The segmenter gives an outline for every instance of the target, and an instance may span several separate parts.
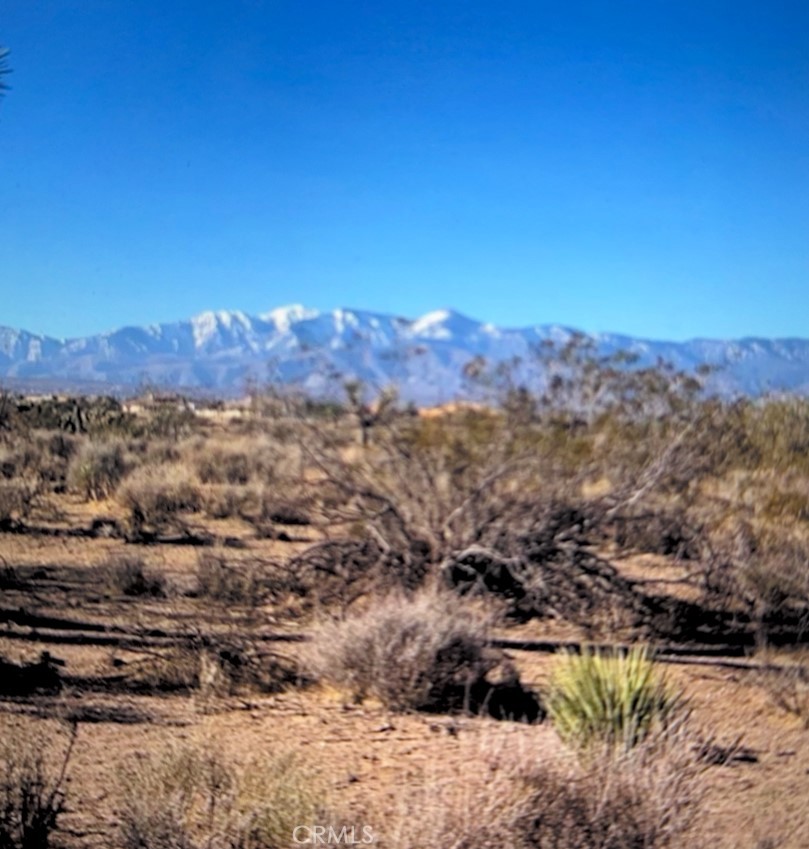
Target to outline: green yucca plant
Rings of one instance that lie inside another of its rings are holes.
[[[683,704],[683,698],[669,686],[655,665],[647,648],[634,648],[624,654],[586,650],[580,655],[569,654],[558,662],[552,674],[547,702],[549,714],[559,734],[566,742],[583,747],[600,742],[630,748],[645,736],[656,722],[665,723]]]

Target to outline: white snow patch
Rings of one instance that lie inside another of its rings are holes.
[[[451,331],[443,325],[451,319],[451,314],[447,309],[442,309],[429,312],[412,322],[411,326],[411,330],[414,335],[423,336],[427,336],[437,339],[447,339],[451,337]]]
[[[300,321],[317,317],[320,313],[316,310],[307,308],[300,304],[293,304],[276,308],[259,316],[263,320],[275,324],[278,331],[283,333],[288,331],[290,326]]]

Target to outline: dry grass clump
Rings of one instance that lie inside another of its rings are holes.
[[[198,511],[202,503],[199,482],[187,468],[178,463],[155,466],[143,466],[137,469],[123,481],[117,492],[117,497],[121,504],[130,511],[132,524],[136,529],[145,526],[161,528],[176,520],[178,514]]]
[[[109,559],[97,568],[97,575],[100,585],[109,593],[114,595],[162,597],[166,595],[166,582],[163,576],[147,571],[141,558],[124,555]]]
[[[99,441],[88,441],[83,443],[69,464],[67,479],[69,487],[89,500],[96,501],[110,497],[131,467],[124,442],[120,440]]]
[[[8,445],[0,445],[0,478],[11,479],[15,478],[32,480],[58,488],[64,484],[69,462],[77,449],[77,440],[68,434],[35,431],[16,435]]]
[[[7,527],[26,518],[29,514],[39,491],[38,487],[33,481],[17,479],[8,480],[0,479],[0,528]]]
[[[739,564],[738,575],[741,588],[763,630],[767,632],[770,624],[778,626],[779,620],[795,616],[804,629],[809,628],[809,547],[805,541],[774,533],[762,535],[757,539],[751,552]]]
[[[182,446],[183,456],[192,463],[201,482],[207,484],[220,484],[243,485],[253,482],[265,482],[274,479],[279,472],[289,471],[289,452],[280,451],[278,445],[260,435],[256,435],[251,438],[239,438],[227,442],[199,439],[191,440]]]
[[[805,729],[809,729],[809,654],[805,650],[794,656],[773,657],[773,663],[766,662],[755,678],[757,684],[763,688],[777,707],[800,720]]]
[[[260,602],[263,592],[261,577],[257,569],[248,565],[237,567],[228,564],[223,557],[206,552],[199,554],[197,569],[197,596],[222,603],[254,606]]]
[[[315,771],[307,767],[295,753],[280,751],[240,768],[214,748],[170,745],[151,755],[125,765],[121,772],[122,807],[120,817],[121,838],[124,849],[201,849],[215,846],[219,849],[270,849],[292,845],[294,828],[325,820],[325,791]]]
[[[55,739],[43,739],[41,732],[35,734],[32,728],[20,727],[0,738],[0,848],[5,849],[47,849],[51,846],[62,815],[66,809],[66,795],[65,786],[66,774],[76,734],[76,726],[72,725],[60,751],[55,749]]]
[[[260,693],[279,693],[300,685],[307,683],[296,661],[274,652],[268,652],[249,639],[223,637],[200,650],[198,679],[200,692],[203,697],[220,697],[239,694]]]
[[[746,614],[754,625],[757,639],[764,646],[775,637],[778,642],[801,641],[809,628],[809,543],[804,535],[791,533],[782,527],[777,530],[757,527],[747,522],[737,521],[728,528],[715,533],[711,542],[715,553],[706,573],[706,589],[724,608]]]
[[[601,748],[582,761],[576,761],[542,770],[527,780],[532,792],[525,818],[518,825],[531,849],[665,849],[684,845],[683,840],[698,810],[700,797],[699,777],[705,767],[698,762],[678,735],[669,738],[666,734],[651,737],[633,749],[617,751],[611,748]],[[688,846],[696,846],[694,835],[689,835]]]
[[[223,519],[235,517],[243,517],[257,511],[257,506],[259,498],[255,487],[227,484],[217,484],[207,486],[204,495],[204,503],[203,508],[206,514],[214,519]]]
[[[125,678],[125,687],[138,692],[191,692],[200,686],[200,651],[198,647],[190,645],[182,645],[169,648],[149,655],[143,659],[130,665]]]
[[[665,680],[646,649],[634,648],[625,654],[586,650],[580,655],[570,654],[558,659],[552,674],[547,701],[549,714],[557,731],[565,742],[584,747],[604,744],[632,748],[657,726],[664,725],[683,707],[683,699]]]
[[[250,482],[257,468],[249,451],[225,445],[206,444],[196,457],[195,462],[196,470],[200,480],[207,484],[221,484],[244,485]]]
[[[498,661],[487,648],[488,622],[477,609],[448,594],[424,592],[411,598],[394,595],[375,601],[364,611],[350,616],[342,621],[321,623],[315,631],[309,661],[316,676],[346,688],[357,702],[369,696],[377,698],[390,709],[399,711],[460,709],[469,704],[471,692],[483,683],[487,674]]]
[[[170,692],[197,693],[204,698],[214,698],[247,693],[278,693],[307,682],[296,661],[273,650],[269,650],[259,641],[238,633],[190,636],[181,644],[150,653],[129,665],[124,680],[124,688],[138,692],[165,693]]]
[[[477,769],[450,781],[424,778],[420,787],[400,791],[399,807],[378,829],[376,844],[384,849],[421,849],[426,846],[452,846],[461,849],[622,849],[673,849],[684,845],[699,846],[691,829],[699,812],[701,795],[700,778],[706,767],[698,761],[682,731],[651,736],[630,751],[599,746],[584,757],[554,755],[550,760],[546,751],[532,751],[530,744],[517,751],[476,751],[466,757]]]

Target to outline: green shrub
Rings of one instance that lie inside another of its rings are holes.
[[[89,500],[101,500],[112,495],[129,468],[124,443],[118,440],[103,442],[87,442],[83,444],[71,461],[68,470],[68,485]]]
[[[547,703],[549,714],[559,734],[566,742],[585,747],[600,741],[630,748],[646,736],[656,723],[665,723],[683,704],[682,700],[665,681],[645,649],[634,648],[625,654],[587,650],[579,655],[569,654],[558,661],[552,673]]]

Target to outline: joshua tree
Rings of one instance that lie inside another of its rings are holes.
[[[382,389],[373,403],[365,403],[365,388],[360,380],[352,379],[344,382],[344,388],[349,406],[358,418],[363,445],[368,445],[370,436],[370,429],[384,420],[385,416],[394,408],[399,395],[395,387],[387,387]]]

